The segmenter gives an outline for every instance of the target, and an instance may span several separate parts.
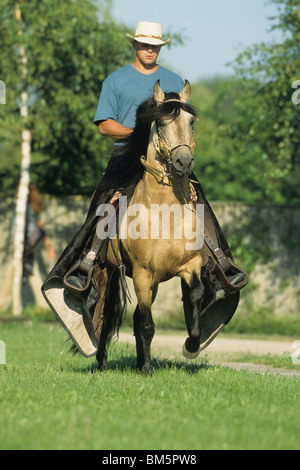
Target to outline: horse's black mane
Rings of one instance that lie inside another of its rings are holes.
[[[182,109],[196,117],[196,110],[189,104],[177,101],[165,102],[172,99],[181,99],[177,93],[166,93],[164,102],[158,105],[153,97],[146,100],[138,107],[136,115],[136,126],[131,136],[125,144],[116,147],[109,162],[105,173],[107,178],[116,186],[121,187],[126,183],[133,180],[137,180],[141,178],[145,168],[140,164],[140,158],[142,155],[146,156],[152,122],[158,122],[167,117],[176,118]]]

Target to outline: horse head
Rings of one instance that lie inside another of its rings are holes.
[[[172,167],[176,175],[181,177],[190,175],[194,166],[194,133],[193,126],[195,119],[195,114],[192,109],[187,103],[190,97],[191,91],[190,83],[186,79],[185,85],[179,95],[172,94],[167,97],[161,88],[158,80],[154,88],[154,99],[158,107],[161,107],[162,111],[161,118],[156,120],[157,136],[157,151]]]

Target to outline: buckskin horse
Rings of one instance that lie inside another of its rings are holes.
[[[181,278],[184,313],[189,335],[183,347],[183,354],[188,358],[194,358],[207,346],[232,318],[239,301],[239,290],[247,284],[247,274],[233,263],[231,253],[223,234],[198,182],[190,178],[194,164],[194,122],[197,117],[194,109],[188,102],[192,90],[187,80],[181,94],[163,93],[158,81],[154,88],[153,98],[146,100],[137,110],[137,124],[130,141],[115,151],[99,189],[95,193],[85,225],[69,245],[57,264],[44,283],[42,290],[47,301],[82,353],[88,357],[95,353],[101,369],[107,369],[107,346],[122,322],[123,309],[120,300],[120,292],[125,290],[122,272],[132,277],[138,303],[133,316],[137,358],[137,368],[147,375],[152,373],[150,354],[151,344],[155,331],[151,310],[160,283],[177,276]],[[111,206],[117,204],[116,189],[123,193],[116,179],[125,180],[135,173],[135,181],[128,205],[123,211],[119,206],[119,232],[100,234],[95,228],[103,219],[109,225],[99,207],[107,175],[117,175],[111,193]],[[204,213],[197,211],[197,202],[204,205]],[[161,213],[153,217],[153,208],[161,208]],[[162,207],[166,209],[169,217],[164,219]],[[89,308],[91,297],[95,299],[93,308]],[[82,272],[87,273],[88,281],[82,279]],[[198,243],[198,234],[202,232],[202,243]],[[123,290],[119,286],[119,279],[123,280]],[[191,244],[194,235],[197,243]],[[78,256],[79,261],[72,265]],[[163,226],[166,219],[168,227]],[[83,295],[78,299],[78,293]]]

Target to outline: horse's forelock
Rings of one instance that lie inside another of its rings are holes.
[[[178,94],[173,92],[165,94],[165,102],[158,104],[152,97],[144,102],[138,107],[136,115],[136,126],[138,126],[141,122],[145,123],[150,124],[154,121],[158,121],[165,118],[170,117],[175,118],[179,115],[181,110],[183,110],[195,116],[197,115],[196,111],[192,106],[187,103],[181,102]],[[177,100],[179,101],[172,101]]]

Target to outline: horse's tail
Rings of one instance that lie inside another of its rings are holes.
[[[126,292],[122,280],[122,276],[120,271],[115,270],[112,275],[108,292],[106,298],[104,310],[104,322],[106,333],[106,345],[108,345],[114,336],[118,336],[119,329],[125,317],[126,311]]]

